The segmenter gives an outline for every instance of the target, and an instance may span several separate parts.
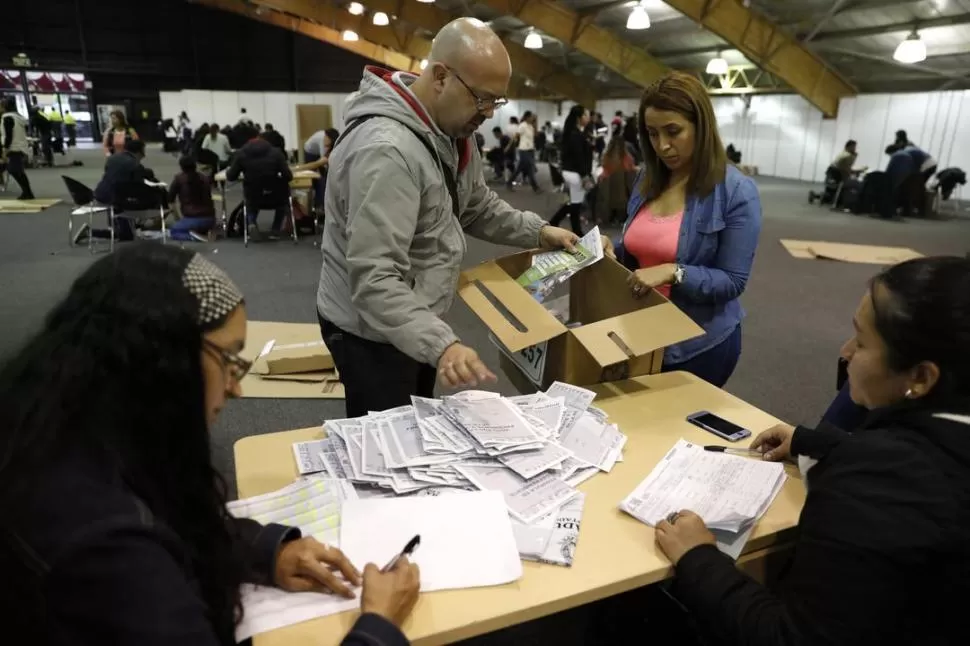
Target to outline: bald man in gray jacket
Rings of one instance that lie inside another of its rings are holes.
[[[521,247],[572,248],[577,239],[571,232],[547,225],[538,214],[516,210],[485,185],[481,157],[471,135],[505,100],[512,67],[502,42],[483,22],[464,17],[446,25],[435,38],[427,66],[420,76],[370,66],[366,68],[358,92],[346,103],[346,130],[331,154],[325,201],[326,221],[322,244],[323,261],[317,304],[323,336],[332,353],[346,391],[347,416],[358,416],[410,403],[411,395],[432,397],[437,377],[446,387],[471,386],[496,379],[471,347],[465,346],[442,317],[452,305],[466,245],[465,233],[490,242]]]

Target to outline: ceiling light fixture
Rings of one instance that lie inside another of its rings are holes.
[[[926,47],[924,42],[920,38],[918,32],[914,29],[908,37],[898,45],[892,57],[897,61],[906,64],[912,64],[924,61],[927,57]]]
[[[706,66],[706,73],[711,75],[722,76],[728,73],[728,64],[719,51],[716,57],[711,59]]]
[[[351,2],[347,8],[348,12],[354,15],[362,15],[365,10],[364,6],[358,2]]]
[[[436,1],[434,0],[418,0],[418,2],[430,4],[432,4]]]
[[[423,58],[420,62],[419,66],[421,70],[427,69],[426,68],[428,64],[428,60]]]
[[[342,40],[350,42],[358,41],[359,39],[358,34],[351,30],[346,30],[342,32]]]
[[[651,25],[649,17],[643,4],[642,0],[633,9],[629,16],[625,27],[630,30],[643,30],[648,29]]]
[[[541,37],[538,33],[531,29],[524,41],[524,47],[530,49],[541,49],[543,46],[543,42]]]
[[[389,19],[387,14],[383,12],[377,11],[373,16],[372,21],[374,25],[379,26],[387,26],[389,23]]]

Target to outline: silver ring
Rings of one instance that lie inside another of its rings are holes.
[[[666,519],[669,524],[674,525],[679,517],[679,512],[674,511],[667,515]]]

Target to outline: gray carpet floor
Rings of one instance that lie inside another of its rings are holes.
[[[791,258],[778,241],[787,238],[913,247],[924,254],[966,254],[970,249],[970,219],[965,215],[930,221],[885,222],[808,206],[805,199],[809,184],[758,177],[765,219],[754,269],[742,301],[748,314],[743,326],[743,354],[727,390],[791,423],[815,422],[833,396],[836,359],[840,347],[851,331],[851,317],[869,278],[879,270],[877,266]],[[66,292],[73,279],[93,261],[87,249],[68,246],[67,224],[70,200],[60,175],[68,175],[93,187],[99,178],[103,161],[98,150],[81,150],[57,161],[82,160],[84,166],[29,171],[36,197],[62,198],[65,203],[31,215],[0,214],[0,356],[14,351],[40,323],[47,310]],[[246,296],[251,320],[315,322],[315,296],[321,257],[312,239],[304,239],[297,248],[288,243],[263,243],[245,248],[236,240],[191,245],[223,267],[240,285]],[[237,439],[250,435],[321,424],[326,419],[343,415],[343,401],[242,399],[228,406],[212,436],[217,466],[234,484],[232,448]],[[498,352],[489,344],[485,327],[459,300],[446,318],[465,342],[479,350],[487,364],[498,367]],[[500,186],[498,192],[519,208],[533,209],[548,218],[556,209],[556,195],[535,195],[525,188],[510,193]],[[178,171],[175,158],[152,149],[145,163],[165,182]],[[507,253],[508,249],[470,239],[466,266]],[[515,392],[502,374],[496,390],[508,394]],[[0,199],[14,199],[18,193],[13,181]],[[230,204],[239,201],[238,191],[230,193]]]

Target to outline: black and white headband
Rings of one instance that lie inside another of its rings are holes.
[[[199,304],[198,322],[202,327],[214,322],[224,318],[244,300],[241,292],[224,271],[201,255],[197,253],[189,262],[183,274],[182,280],[184,285],[196,298]]]

